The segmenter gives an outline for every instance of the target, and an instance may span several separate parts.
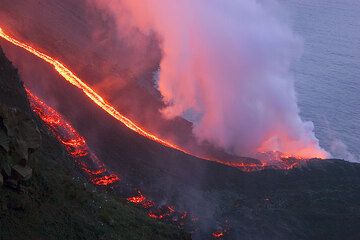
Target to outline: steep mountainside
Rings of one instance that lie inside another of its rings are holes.
[[[67,93],[58,108],[88,140],[89,145],[110,168],[120,173],[123,178],[122,183],[138,187],[147,195],[160,202],[173,204],[177,207],[191,212],[200,219],[200,232],[193,234],[193,239],[208,239],[211,232],[225,225],[229,227],[225,239],[360,239],[360,165],[339,160],[313,160],[289,171],[268,169],[263,171],[247,173],[237,169],[201,160],[165,147],[146,139],[131,131],[97,108],[78,90],[56,78],[50,85],[55,84],[57,92]],[[109,193],[100,193],[88,184],[74,168],[72,159],[66,155],[63,149],[37,119],[43,141],[40,148],[35,154],[34,162],[29,162],[34,171],[32,179],[25,186],[25,193],[17,193],[7,188],[1,188],[1,201],[0,236],[4,239],[22,239],[26,237],[32,239],[88,239],[181,239],[186,237],[170,226],[149,221],[142,210],[132,208],[123,202],[120,197],[114,198],[122,189]],[[31,114],[24,91],[15,70],[1,54],[0,63],[0,102],[12,107],[17,107],[25,113]]]
[[[44,125],[31,112],[23,86],[19,79],[17,71],[5,57],[0,48],[0,103],[9,108],[14,108],[33,119],[38,126],[42,140],[39,149],[34,152],[34,157],[30,159],[29,164],[33,170],[33,176],[27,181],[23,181],[20,188],[9,185],[0,187],[0,240],[29,239],[122,239],[185,239],[185,235],[174,227],[150,220],[143,211],[130,206],[124,201],[108,193],[96,190],[77,172],[72,159],[68,156],[63,148],[54,138]]]

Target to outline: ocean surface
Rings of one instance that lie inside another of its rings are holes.
[[[281,0],[289,12],[294,31],[304,40],[304,54],[292,68],[296,83],[297,96],[302,118],[313,122],[315,126],[315,132],[321,146],[331,153],[334,157],[343,158],[350,161],[360,161],[360,0]]]

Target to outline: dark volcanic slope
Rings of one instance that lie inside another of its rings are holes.
[[[0,186],[0,239],[4,240],[43,239],[84,239],[89,240],[94,239],[184,239],[184,235],[173,227],[151,221],[142,211],[130,206],[125,202],[115,198],[108,194],[97,192],[87,182],[83,177],[76,173],[72,160],[66,153],[62,147],[43,126],[37,119],[42,137],[41,148],[35,154],[35,159],[29,164],[33,168],[34,174],[30,181],[25,183],[25,192],[18,192],[12,189]],[[21,111],[31,115],[23,86],[20,82],[16,70],[6,58],[0,47],[0,103],[12,107],[16,107]]]
[[[179,209],[189,210],[201,218],[201,230],[199,236],[194,235],[194,239],[207,239],[206,234],[214,230],[214,226],[221,225],[227,220],[232,229],[227,235],[227,239],[287,239],[357,239],[360,235],[360,165],[337,160],[315,161],[290,171],[269,170],[251,173],[244,173],[235,169],[197,159],[159,145],[141,137],[123,126],[97,108],[77,90],[59,80],[55,80],[69,96],[60,107],[69,119],[76,122],[75,126],[88,138],[89,144],[105,162],[124,177],[123,183],[140,187],[144,192],[157,200],[175,204]],[[81,108],[73,105],[75,101]]]
[[[124,176],[124,182],[141,188],[145,193],[158,200],[176,204],[179,209],[189,210],[201,218],[203,233],[211,232],[214,227],[228,221],[232,228],[226,238],[231,239],[360,239],[360,165],[337,160],[315,161],[290,171],[267,170],[262,172],[244,173],[238,170],[200,160],[161,146],[137,135],[126,128],[97,108],[77,90],[52,73],[50,69],[29,56],[20,55],[24,63],[41,69],[41,72],[31,71],[33,79],[40,78],[43,72],[51,76],[44,81],[34,82],[32,86],[39,88],[41,92],[49,93],[36,85],[49,83],[48,88],[53,96],[51,103],[71,121],[74,125],[88,140],[89,144],[95,151],[110,167]],[[57,32],[39,20],[35,23],[30,21],[32,13],[25,11],[32,3],[55,6],[61,9],[70,4],[75,10],[82,1],[62,1],[8,0],[0,2],[0,6],[6,7],[10,11],[0,13],[0,17],[10,26],[14,26],[26,36],[36,39],[39,46],[47,46],[55,55],[63,58],[82,76],[87,76],[88,67],[77,64],[88,57],[85,45],[77,44],[91,39],[85,25],[76,36],[83,40],[68,42],[60,36],[69,34],[67,26],[73,22],[80,25],[84,23],[72,16]],[[78,196],[69,199],[62,196],[60,201],[54,202],[57,196],[50,190],[65,185],[55,177],[51,177],[52,171],[72,160],[64,158],[62,164],[57,164],[58,157],[48,150],[54,142],[49,145],[42,153],[51,154],[43,161],[51,159],[52,165],[46,168],[51,174],[39,178],[39,189],[52,197],[51,204],[65,204],[69,203],[81,206]],[[73,218],[71,235],[86,236],[95,225],[91,221],[85,231],[76,222],[87,223],[91,217],[85,219],[81,217],[84,212],[74,212],[78,218]],[[12,90],[20,84],[9,86],[5,82],[0,85],[5,95],[0,94],[0,100],[10,104],[25,104],[22,100],[17,103],[9,98],[14,94],[20,98],[24,98],[22,90]],[[22,24],[10,17],[15,16],[21,5],[26,15]],[[134,216],[129,224],[130,229],[145,220],[142,218],[135,221]],[[60,215],[60,220],[49,217],[44,217],[56,226],[55,221],[63,221],[67,216]],[[151,239],[155,230],[151,224],[149,235],[144,235]],[[72,49],[80,48],[83,54],[72,54]],[[51,12],[46,12],[38,17],[51,16]],[[143,229],[133,232],[136,238],[139,232],[144,233]],[[10,78],[16,78],[16,73],[9,73]],[[198,239],[208,239],[203,235],[199,234]],[[118,218],[121,226],[125,218]],[[36,37],[31,34],[33,30],[37,30]],[[112,212],[105,217],[115,217]],[[98,56],[98,61],[102,61],[103,56]],[[75,210],[68,206],[64,206],[68,210]],[[6,222],[8,230],[12,225]],[[91,208],[84,210],[96,211]],[[45,213],[44,209],[38,216]],[[148,109],[142,105],[144,111]],[[127,66],[135,69],[136,66]],[[27,82],[26,75],[23,80]]]

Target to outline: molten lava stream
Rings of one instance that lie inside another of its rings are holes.
[[[36,96],[28,89],[25,88],[32,109],[43,121],[59,142],[64,145],[69,154],[73,157],[78,165],[89,178],[90,182],[99,186],[107,186],[119,181],[120,177],[116,174],[112,173],[106,168],[104,164],[95,154],[91,152],[84,138],[58,113],[52,108],[48,106]],[[127,198],[128,202],[138,205],[147,210],[147,214],[150,218],[161,221],[169,221],[181,227],[190,222],[193,223],[195,222],[194,218],[189,218],[190,214],[186,212],[178,212],[174,206],[159,206],[153,201],[149,199],[139,191],[137,195]],[[213,233],[212,235],[217,238],[221,238],[218,233]],[[225,233],[221,233],[222,237]]]
[[[196,224],[199,220],[197,217],[191,216],[191,214],[187,212],[181,212],[177,210],[174,206],[168,205],[163,205],[159,206],[153,201],[148,199],[145,195],[138,191],[137,195],[132,196],[127,198],[127,201],[133,204],[144,208],[147,212],[148,217],[159,221],[163,221],[170,222],[181,228],[185,226],[189,227],[193,229],[197,229]],[[220,239],[226,236],[231,227],[227,226],[226,228],[220,228],[223,230],[218,230],[210,234],[209,234],[211,238]]]
[[[220,231],[217,231],[213,233],[212,234],[213,237],[218,239],[224,237],[224,233]]]
[[[165,205],[161,206],[157,205],[154,201],[150,200],[144,195],[139,191],[138,190],[138,194],[134,196],[130,197],[127,198],[127,201],[134,204],[139,206],[147,210],[147,214],[150,218],[161,221],[166,221],[171,222],[179,226],[184,226],[186,222],[188,222],[192,220],[188,217],[191,215],[186,212],[178,212],[174,206]]]
[[[62,63],[55,59],[37,50],[33,47],[27,44],[23,43],[8,35],[0,27],[0,37],[13,44],[29,52],[53,66],[58,73],[66,80],[70,83],[82,90],[90,99],[100,107],[109,114],[132,130],[145,137],[169,147],[182,151],[179,147],[159,138],[153,134],[149,133],[126,117],[121,114],[90,87],[86,84]]]
[[[246,171],[260,170],[265,168],[267,166],[263,164],[256,164],[236,163],[218,160],[218,159],[207,158],[195,155],[180,147],[176,145],[166,141],[150,133],[127,118],[120,113],[89,86],[85,83],[63,64],[59,61],[45,54],[31,46],[16,39],[5,33],[0,26],[0,37],[12,44],[21,48],[27,51],[37,57],[43,60],[54,67],[55,70],[67,81],[83,91],[93,102],[109,114],[130,129],[147,138],[163,145],[177,150],[182,152],[202,159],[219,163],[228,166],[242,169]],[[78,144],[80,143],[74,142],[67,142],[66,145]],[[84,154],[80,151],[79,153],[72,153],[75,154]],[[76,140],[83,141],[80,138]]]
[[[84,173],[88,176],[91,182],[96,185],[105,186],[118,182],[120,178],[117,174],[111,173],[106,168],[104,164],[97,157],[94,153],[92,153],[86,143],[85,139],[58,113],[55,110],[48,106],[36,96],[28,89],[26,87],[26,92],[32,109],[43,121],[59,142],[63,144],[68,152],[75,160]]]

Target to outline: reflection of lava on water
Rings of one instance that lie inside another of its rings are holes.
[[[104,164],[95,154],[91,152],[85,140],[63,117],[53,109],[47,105],[36,96],[28,89],[26,90],[30,103],[31,107],[36,114],[40,117],[58,141],[64,145],[67,151],[75,160],[84,173],[86,173],[92,183],[101,186],[106,186],[119,181],[120,177],[116,174],[109,171]]]

